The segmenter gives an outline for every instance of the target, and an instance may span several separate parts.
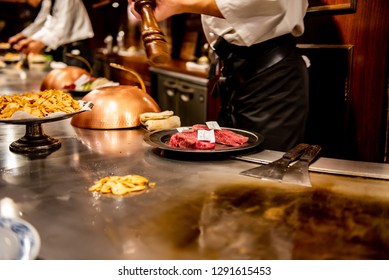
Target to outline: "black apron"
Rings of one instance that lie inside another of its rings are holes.
[[[221,105],[218,122],[223,126],[231,127],[258,132],[264,136],[264,142],[261,148],[283,151],[291,148],[303,140],[308,111],[308,73],[305,63],[298,52],[294,41],[291,35],[286,35],[249,47],[241,47],[227,43],[224,39],[220,38],[214,47],[215,51],[222,63],[222,76],[216,88],[221,100]]]

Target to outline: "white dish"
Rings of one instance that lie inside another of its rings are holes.
[[[29,223],[21,219],[8,218],[0,217],[0,259],[8,259],[21,260],[36,259],[38,255],[40,248],[41,240],[40,242],[40,237],[36,229]]]

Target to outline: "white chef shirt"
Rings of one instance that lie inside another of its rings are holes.
[[[213,45],[219,36],[221,36],[230,43],[241,46],[249,46],[286,34],[290,33],[295,36],[299,36],[303,34],[304,30],[304,25],[303,21],[308,5],[307,0],[216,0],[216,3],[225,19],[209,16],[202,15],[202,21],[205,34],[210,44]]]
[[[69,43],[85,39],[92,38],[94,35],[92,26],[86,9],[81,0],[56,0],[53,9],[53,15],[50,16],[51,0],[43,0],[42,2],[41,9],[33,23],[23,30],[22,34],[35,40],[42,41],[49,49],[54,50],[60,46]]]

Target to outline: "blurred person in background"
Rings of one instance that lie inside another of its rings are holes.
[[[220,97],[221,107],[218,122],[223,126],[245,129],[258,132],[264,136],[263,148],[284,151],[289,149],[303,140],[308,111],[308,71],[305,63],[297,48],[294,38],[302,35],[304,31],[304,19],[308,5],[307,0],[156,0],[154,14],[157,21],[161,21],[173,15],[187,13],[196,13],[202,15],[202,23],[205,35],[215,53],[220,61],[222,76],[216,88]],[[132,12],[139,17],[134,8],[134,1],[129,0],[132,6]],[[210,70],[210,81],[217,75]]]
[[[81,67],[90,70],[89,67],[93,65],[93,51],[90,46],[90,39],[94,37],[92,25],[87,11],[82,0],[27,0],[27,3],[36,8],[40,7],[39,12],[33,23],[32,23],[19,33],[9,38],[8,42],[13,46],[13,48],[26,54],[40,54],[44,53],[53,55],[54,61],[61,61],[69,65]],[[67,53],[84,58],[89,64],[89,66],[81,60],[71,56],[66,55]]]

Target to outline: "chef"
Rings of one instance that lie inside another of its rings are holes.
[[[17,50],[27,54],[31,53],[36,54],[45,52],[53,54],[55,60],[64,62],[69,65],[77,66],[89,69],[89,67],[82,61],[66,55],[67,52],[75,56],[80,56],[87,60],[91,66],[93,62],[93,53],[90,47],[90,40],[94,35],[89,16],[82,0],[68,0],[64,1],[46,0],[27,0],[28,3],[34,7],[42,6],[34,22],[19,33],[9,38],[8,42]]]
[[[303,20],[308,6],[307,0],[202,0],[156,0],[156,6],[154,12],[157,22],[176,14],[187,13],[195,13],[202,14],[203,28],[206,36],[222,65],[222,76],[216,88],[221,98],[222,107],[219,116],[219,123],[225,126],[259,132],[265,137],[263,148],[285,151],[303,140],[308,110],[308,74],[306,65],[296,46],[294,38],[303,34],[304,30]],[[129,0],[132,6],[133,13],[139,17],[134,10],[134,1]]]

